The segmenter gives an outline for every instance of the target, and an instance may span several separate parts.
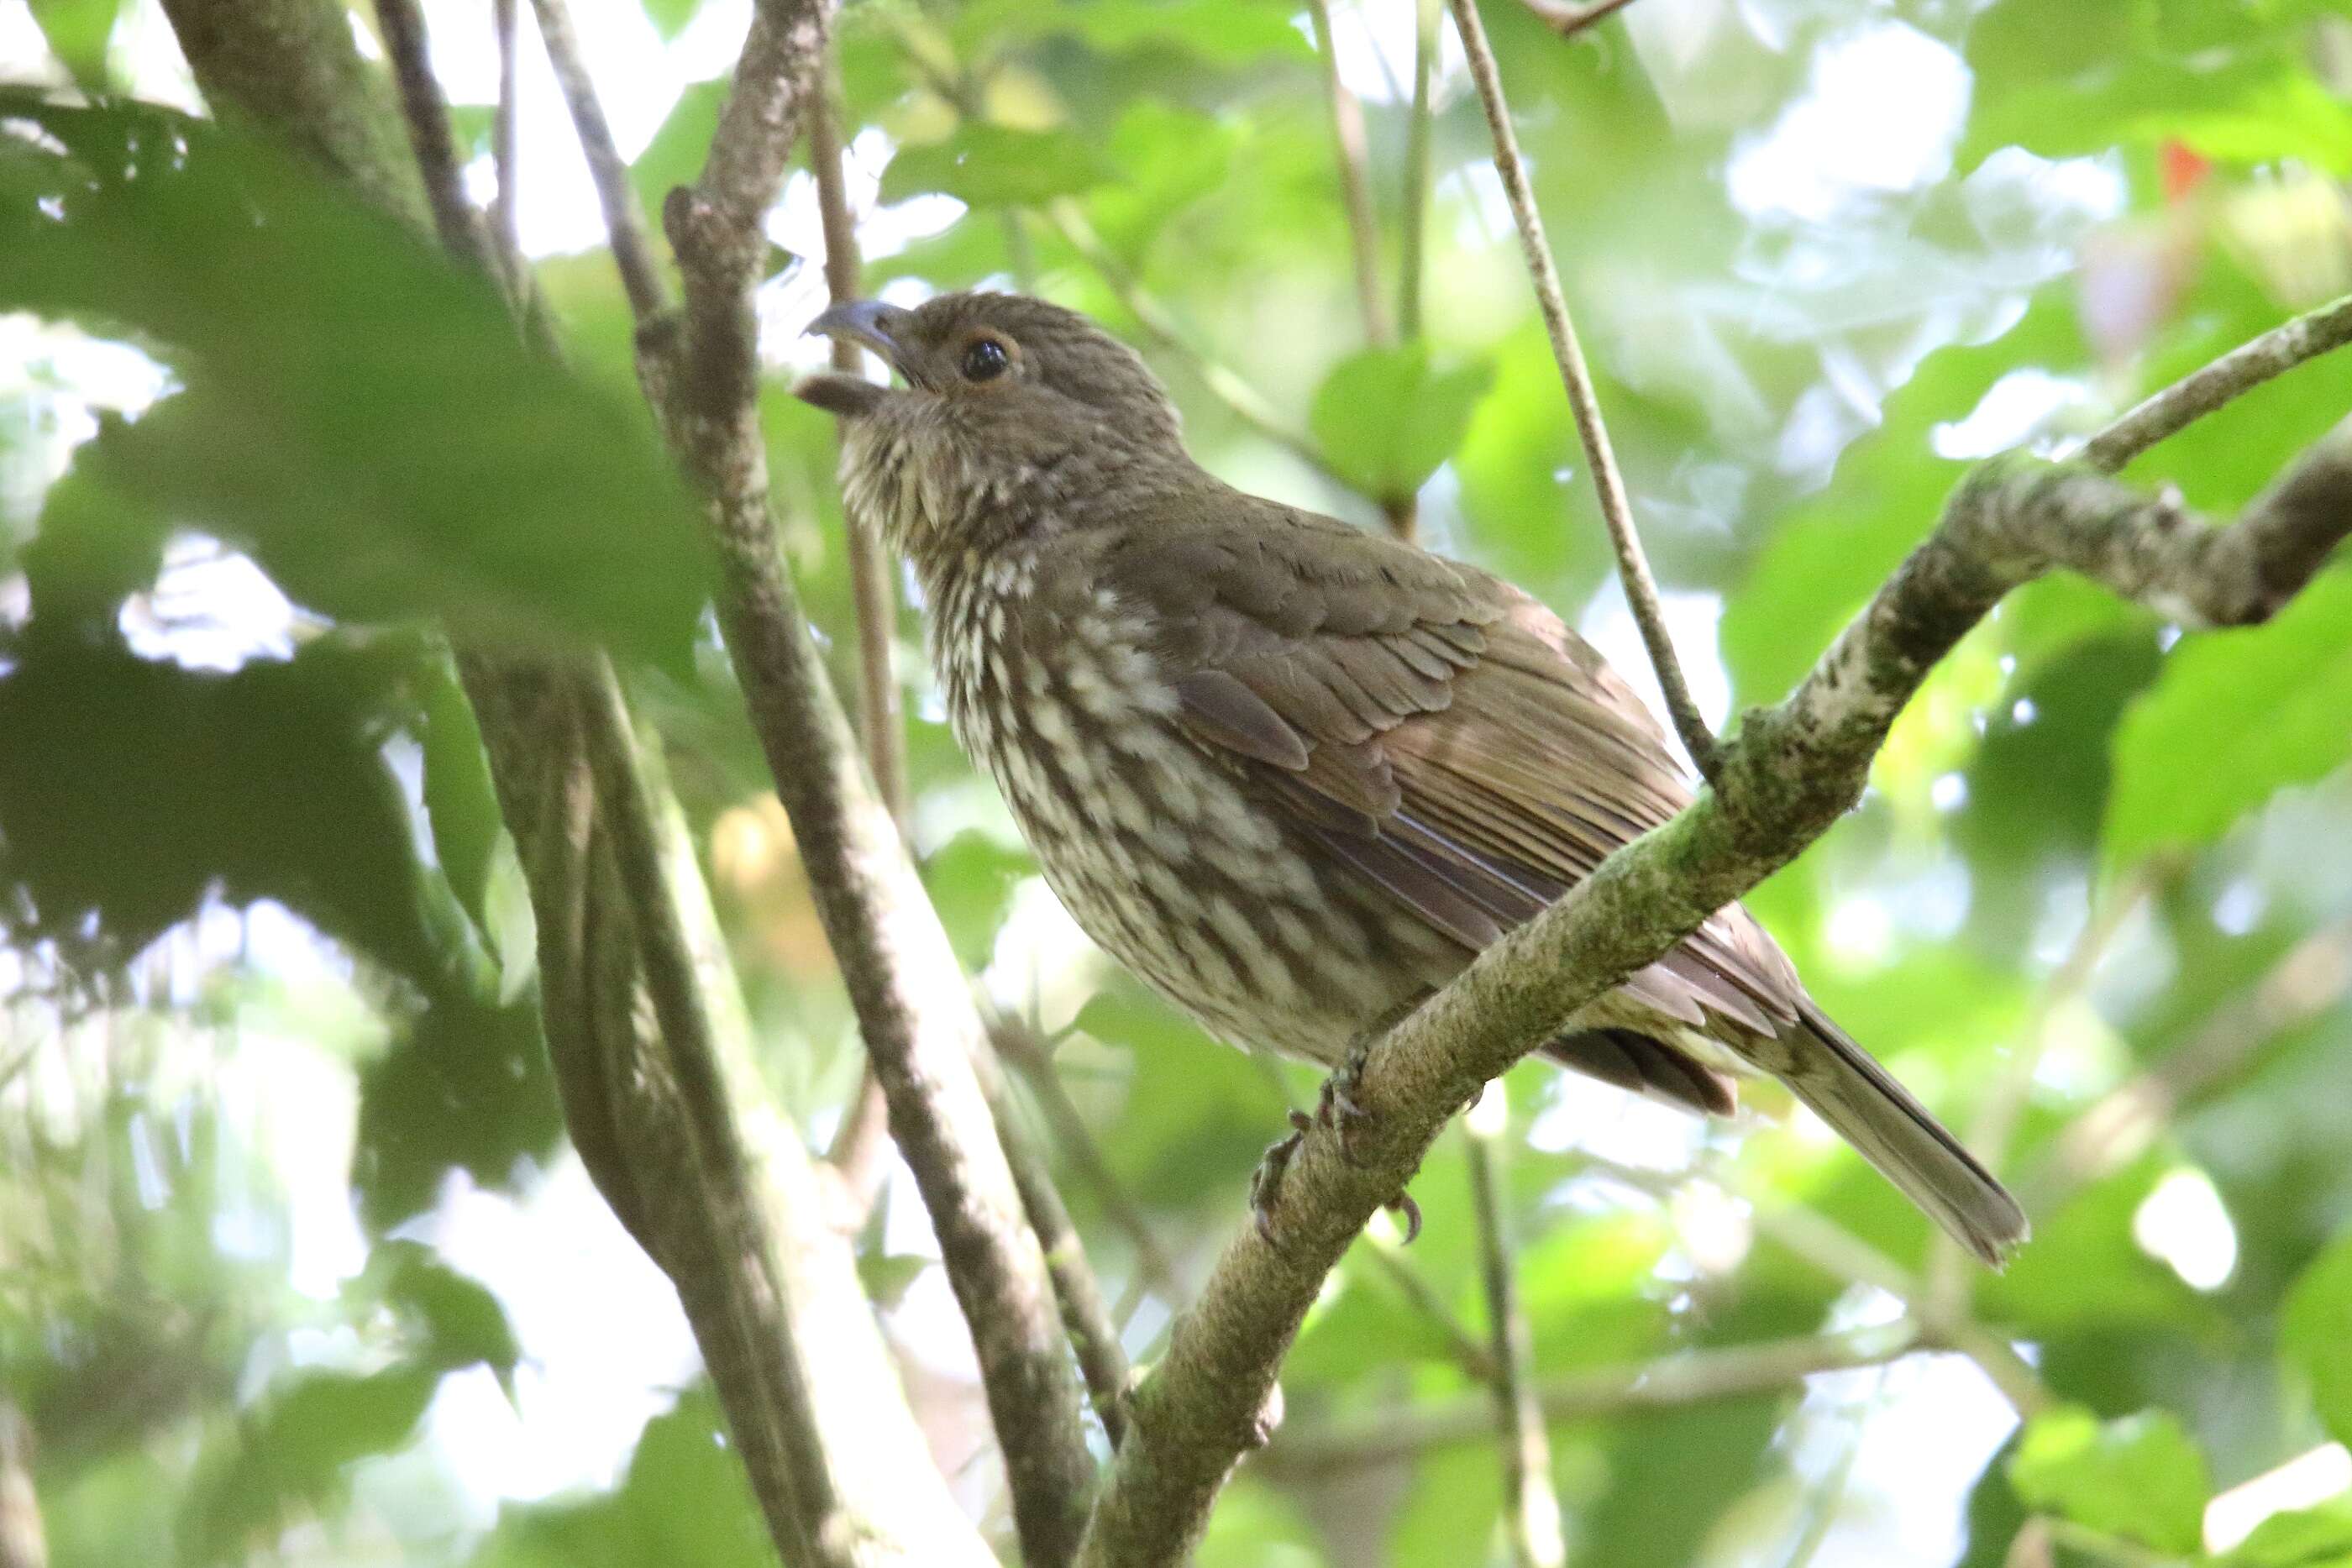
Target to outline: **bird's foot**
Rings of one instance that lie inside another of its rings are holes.
[[[1305,1113],[1295,1110],[1289,1113],[1290,1133],[1269,1146],[1253,1175],[1249,1191],[1249,1206],[1259,1235],[1271,1247],[1280,1247],[1273,1228],[1274,1212],[1278,1204],[1280,1188],[1289,1165],[1314,1122]]]

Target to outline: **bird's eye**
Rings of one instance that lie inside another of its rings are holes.
[[[976,339],[964,350],[960,365],[961,373],[968,382],[983,382],[995,379],[1009,367],[1011,361],[1004,344],[992,336]]]

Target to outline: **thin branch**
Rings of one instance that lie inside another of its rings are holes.
[[[1478,1340],[1446,1304],[1428,1281],[1401,1252],[1402,1239],[1375,1233],[1367,1236],[1370,1246],[1366,1256],[1420,1313],[1447,1340],[1449,1352],[1463,1372],[1476,1382],[1492,1385],[1500,1381],[1500,1372],[1494,1350]]]
[[[1397,314],[1401,340],[1415,341],[1423,331],[1424,257],[1431,178],[1433,104],[1433,83],[1443,0],[1415,0],[1416,20],[1415,63],[1405,160]]]
[[[416,0],[377,0],[376,12],[415,156],[436,232],[449,250],[467,260],[487,267],[491,259],[473,208],[465,198],[461,171],[444,94],[432,70],[424,24]]]
[[[2095,1102],[2063,1130],[2031,1188],[2038,1205],[2055,1207],[2088,1183],[2123,1167],[2146,1151],[2162,1127],[2178,1113],[2233,1079],[2271,1042],[2342,1003],[2352,991],[2352,922],[2338,922],[2305,936],[2247,991],[2217,1008],[2185,1042]]]
[[[904,834],[908,805],[904,729],[894,664],[896,612],[890,562],[878,531],[856,517],[845,517],[845,541],[857,636],[858,687],[857,727],[877,793]],[[835,119],[837,95],[829,55],[822,93],[809,118],[809,152],[825,244],[824,270],[831,302],[844,305],[860,296],[860,262],[844,176],[844,155]],[[841,1177],[855,1216],[860,1219],[872,1207],[887,1169],[887,1109],[869,1061],[862,1067],[847,1115],[826,1158]],[[854,372],[861,367],[862,352],[846,339],[832,340],[832,361],[836,370]]]
[[[2135,867],[2103,897],[2097,900],[2070,948],[2040,988],[2015,1044],[1978,1108],[1967,1137],[1968,1146],[1988,1171],[2004,1173],[2014,1134],[2027,1107],[2054,1015],[2084,993],[2116,936],[2152,894],[2158,883],[2155,868],[2144,863]],[[1946,1321],[1964,1311],[1969,1283],[1969,1260],[1959,1243],[1939,1229],[1931,1236],[1925,1271],[1931,1318]]]
[[[1145,1286],[1172,1301],[1179,1286],[1175,1269],[1141,1207],[1118,1179],[1040,1041],[1025,1023],[1000,1017],[994,1020],[991,1032],[1000,1056],[1021,1076],[1051,1128],[1056,1143],[1094,1192],[1107,1217],[1128,1238],[1137,1272]]]
[[[1532,14],[1563,37],[1573,37],[1631,4],[1631,0],[1591,0],[1581,5],[1564,4],[1561,0],[1523,0]]]
[[[640,361],[693,481],[706,497],[719,570],[720,622],[753,721],[808,867],[813,892],[890,1107],[892,1130],[929,1211],[950,1281],[972,1334],[1027,1560],[1052,1568],[1073,1556],[1095,1476],[1054,1290],[974,1070],[985,1036],[949,944],[886,810],[875,799],[778,552],[757,403],[760,386],[753,296],[767,250],[761,221],[780,189],[793,140],[815,89],[824,42],[824,0],[771,0],[758,8],[700,181],[670,193],[664,219],[687,286],[684,321],[640,333]]]
[[[1507,1526],[1515,1568],[1559,1568],[1565,1559],[1560,1508],[1551,1479],[1549,1444],[1544,1416],[1532,1379],[1532,1333],[1517,1290],[1512,1225],[1501,1194],[1503,1155],[1498,1145],[1508,1130],[1507,1100],[1500,1082],[1492,1082],[1465,1121],[1465,1142],[1481,1248],[1482,1271],[1498,1375],[1491,1390],[1504,1471]]]
[[[1600,410],[1594,385],[1573,325],[1519,152],[1496,65],[1474,0],[1451,0],[1453,14],[1491,131],[1496,167],[1515,218],[1527,264],[1569,402],[1591,468],[1599,506],[1618,559],[1624,593],[1645,643],[1675,728],[1702,777],[1718,785],[1715,737],[1696,706],[1674,648],[1655,582],[1632,516],[1626,490]]]
[[[608,232],[609,244],[634,315],[642,320],[666,308],[665,293],[625,161],[620,154],[579,47],[566,0],[531,0],[542,40],[592,175]]]
[[[1065,198],[1049,204],[1044,214],[1064,238],[1095,270],[1144,331],[1167,350],[1185,361],[1213,395],[1255,434],[1287,451],[1333,483],[1346,487],[1348,481],[1332,468],[1318,444],[1290,425],[1255,387],[1195,343],[1167,307],[1150,292],[1097,235],[1076,204]]]
[[[2265,382],[2352,340],[2352,294],[2285,322],[2142,402],[2086,443],[2077,456],[2084,464],[2105,472],[2116,472],[2142,452]]]
[[[1379,236],[1367,173],[1368,157],[1365,124],[1360,103],[1341,78],[1334,45],[1328,0],[1310,0],[1308,13],[1333,122],[1337,172],[1349,231],[1359,304],[1367,340],[1376,347],[1394,341],[1379,277]]]
[[[1129,1370],[1123,1345],[1076,1228],[1036,1140],[1028,1134],[997,1056],[991,1051],[979,1057],[980,1079],[1029,1218],[1042,1248],[1067,1333],[1094,1407],[1114,1449],[1125,1439],[1126,1428],[1125,1399]]]
[[[492,124],[492,158],[498,184],[490,211],[491,234],[498,252],[509,269],[511,288],[520,298],[522,287],[519,223],[519,183],[518,137],[520,0],[494,0],[494,27],[499,61],[499,88]]]
[[[1096,1509],[1083,1561],[1096,1568],[1159,1568],[1189,1551],[1234,1458],[1250,1441],[1286,1349],[1326,1276],[1375,1208],[1401,1189],[1453,1111],[1591,1001],[1663,954],[1808,846],[1857,800],[1893,720],[1935,664],[2011,590],[2061,566],[2084,573],[2126,597],[2216,625],[2259,622],[2291,597],[2352,525],[2352,419],[2318,442],[2230,529],[2210,528],[2168,497],[2150,498],[2090,470],[2012,457],[1982,465],[1961,482],[1934,529],[1782,704],[1752,712],[1718,759],[1718,782],[1672,821],[1614,854],[1546,911],[1491,946],[1378,1044],[1349,1090],[1362,1113],[1346,1143],[1320,1125],[1307,1134],[1286,1169],[1277,1238],[1243,1227],[1196,1302],[1174,1325],[1165,1356],[1134,1396],[1129,1434]]]
[[[1737,1346],[1691,1351],[1622,1366],[1598,1368],[1539,1380],[1534,1397],[1546,1422],[1554,1425],[1792,1391],[1815,1375],[1890,1364],[1924,1347],[1915,1326],[1906,1321],[1850,1333],[1810,1335]],[[1448,1399],[1393,1408],[1309,1428],[1284,1430],[1253,1464],[1275,1475],[1305,1477],[1409,1459],[1431,1450],[1490,1440],[1494,1430],[1494,1403],[1486,1394],[1467,1394]]]

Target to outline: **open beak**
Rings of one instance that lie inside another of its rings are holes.
[[[877,300],[861,300],[830,308],[813,320],[807,329],[810,334],[827,334],[854,340],[878,352],[896,371],[905,371],[901,355],[905,327],[912,313]],[[845,418],[855,418],[869,413],[892,395],[887,388],[857,376],[829,371],[806,378],[793,389],[797,397]]]
[[[896,368],[903,369],[900,360],[901,342],[894,333],[912,313],[877,300],[861,300],[830,308],[813,320],[807,329],[810,334],[821,333],[852,339],[876,350]]]

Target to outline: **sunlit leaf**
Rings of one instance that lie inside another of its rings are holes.
[[[2115,787],[2104,831],[2107,855],[2125,864],[2154,850],[2209,843],[2281,788],[2321,779],[2352,754],[2352,572],[2323,574],[2265,627],[2190,636],[2171,653],[2154,685],[2126,714],[2115,739]]]
[[[2308,1382],[2321,1420],[2339,1441],[2352,1440],[2352,1359],[2347,1359],[2346,1347],[2352,1344],[2352,1235],[2339,1238],[2309,1266],[2286,1296],[2280,1333],[2281,1351],[2288,1364]]]
[[[31,11],[51,49],[84,89],[100,89],[105,86],[108,48],[121,6],[121,0],[42,0]]]
[[[2204,1458],[2174,1415],[2154,1410],[2104,1424],[2089,1410],[2070,1406],[2041,1414],[2032,1420],[2010,1465],[2011,1480],[2030,1506],[2062,1515],[2092,1530],[2167,1552],[2194,1552],[2200,1542],[2203,1514],[2210,1487]]]
[[[1424,347],[1364,350],[1335,365],[1316,395],[1309,419],[1316,439],[1335,468],[1355,486],[1381,497],[1409,497],[1458,448],[1474,410],[1492,382],[1492,367],[1481,362],[1451,366],[1435,361]]]
[[[1070,130],[1030,131],[987,123],[964,124],[944,141],[901,149],[881,174],[879,198],[889,204],[924,193],[945,193],[975,207],[1036,205],[1057,196],[1075,193],[1112,177],[1115,170],[1104,153],[1081,135]]]

